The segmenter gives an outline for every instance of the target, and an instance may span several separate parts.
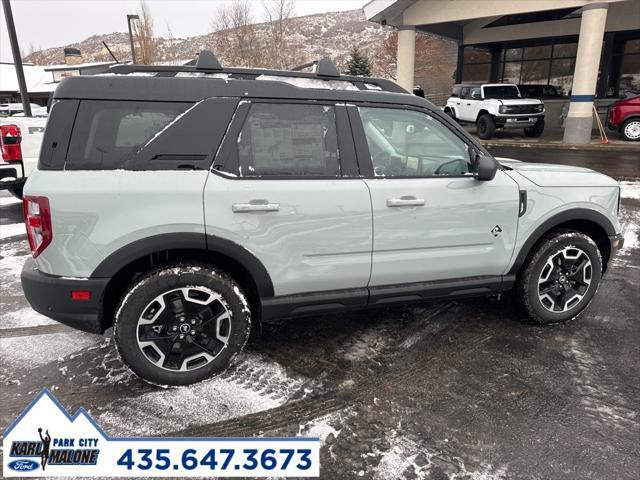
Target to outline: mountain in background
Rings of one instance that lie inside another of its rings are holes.
[[[339,62],[346,58],[351,48],[355,45],[368,54],[372,54],[394,30],[366,20],[361,9],[343,12],[332,12],[291,18],[289,30],[293,33],[288,36],[289,44],[301,53],[304,62],[327,57]],[[25,60],[36,61],[41,64],[64,64],[64,48],[71,47],[79,49],[82,53],[84,62],[112,60],[102,42],[105,41],[121,62],[131,60],[128,34],[123,32],[115,32],[107,34],[97,34],[77,43],[36,51],[27,56]],[[225,32],[213,32],[207,34],[184,38],[173,38],[156,37],[160,60],[192,59],[200,50],[213,49],[215,36]],[[263,23],[255,25],[257,31],[266,41],[268,24]]]
[[[330,58],[340,67],[344,66],[352,48],[356,47],[372,61],[372,75],[395,79],[397,36],[394,29],[367,21],[361,9],[343,12],[331,12],[291,18],[289,22],[287,40],[288,49],[295,52],[296,65],[322,58]],[[457,54],[457,44],[453,41],[432,35],[418,34],[416,42],[415,82],[424,88],[427,98],[441,105],[450,92],[456,66]],[[120,32],[97,34],[77,43],[33,52],[24,60],[47,65],[64,63],[64,48],[72,47],[81,50],[83,62],[108,61],[113,60],[102,42],[106,43],[121,62],[131,61],[128,33]],[[215,52],[216,36],[228,35],[229,31],[219,31],[186,38],[174,38],[156,37],[158,63],[192,60],[198,52],[207,49]],[[266,45],[269,41],[269,23],[253,24],[257,37],[258,47]],[[233,65],[233,59],[227,59],[218,51],[222,64]]]

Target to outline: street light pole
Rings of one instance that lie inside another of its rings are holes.
[[[11,7],[9,0],[2,0],[3,7],[6,20],[13,58],[16,72],[24,114],[27,117],[31,117],[32,115],[28,93],[27,91],[23,68],[13,17]]]
[[[128,28],[131,50],[132,60],[132,64],[136,64],[135,51],[131,23],[132,20],[136,20],[139,19],[139,15],[132,15],[128,14],[127,17]]]

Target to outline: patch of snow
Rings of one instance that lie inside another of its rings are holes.
[[[331,433],[336,438],[339,434],[340,430],[338,430],[331,425],[339,424],[339,417],[341,416],[341,412],[336,412],[315,419],[299,426],[298,436],[310,438],[319,438],[323,445],[328,437]]]
[[[631,199],[640,200],[640,182],[623,181],[619,182],[621,190],[621,197]]]
[[[46,334],[30,337],[31,341],[26,341],[24,337],[18,337],[0,338],[0,375],[0,379],[11,378],[16,378],[18,372],[25,373],[34,368],[54,361],[59,357],[63,357],[93,344],[100,338],[95,335],[77,331],[72,331],[68,333]]]
[[[275,408],[287,402],[291,395],[301,388],[307,379],[290,377],[280,365],[256,354],[247,354],[224,374],[187,387],[171,387],[146,394],[134,399],[123,399],[112,402],[96,420],[102,425],[109,434],[120,435],[156,435],[184,429],[190,426],[213,423]]]
[[[393,478],[404,478],[403,473],[409,469],[413,470],[414,477],[421,479],[432,478],[431,471],[434,467],[440,467],[439,473],[444,473],[449,480],[499,480],[507,477],[505,469],[496,469],[491,465],[483,463],[478,471],[468,471],[462,459],[458,457],[452,457],[442,452],[430,451],[421,446],[417,442],[402,436],[397,436],[392,439],[391,448],[382,454],[378,465],[375,470],[373,478],[377,480],[385,480]],[[422,460],[417,462],[418,456]]]
[[[294,77],[290,77],[274,75],[266,75],[264,74],[257,77],[256,80],[274,81],[287,83],[300,88],[320,89],[339,90],[358,90],[358,88],[350,82],[342,80],[325,80],[317,78]]]
[[[19,199],[12,196],[8,197],[4,197],[0,198],[0,206],[11,205],[23,202]]]
[[[29,307],[25,307],[18,310],[7,312],[6,311],[2,313],[0,323],[0,329],[23,327],[27,327],[56,324],[57,322],[36,312]],[[5,307],[3,304],[3,310]]]
[[[24,223],[15,223],[17,224],[0,225],[0,239],[7,238],[20,235],[26,235],[26,228]]]

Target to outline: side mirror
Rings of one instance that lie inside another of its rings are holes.
[[[480,181],[488,181],[493,180],[496,174],[498,167],[497,162],[491,157],[485,155],[479,152],[476,157],[476,169],[475,178]]]

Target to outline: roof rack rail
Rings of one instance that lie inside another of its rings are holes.
[[[190,74],[196,76],[225,74],[234,79],[243,80],[252,80],[265,76],[312,78],[329,81],[337,79],[350,82],[360,90],[375,90],[399,93],[408,93],[395,83],[389,80],[377,78],[359,77],[341,75],[334,63],[327,59],[322,59],[295,67],[291,70],[279,70],[257,69],[230,67],[223,67],[215,55],[210,51],[204,50],[194,59],[183,65],[156,65],[120,64],[110,67],[109,73],[117,74],[154,73],[159,77],[190,76]],[[315,72],[304,72],[300,70],[315,66]]]

